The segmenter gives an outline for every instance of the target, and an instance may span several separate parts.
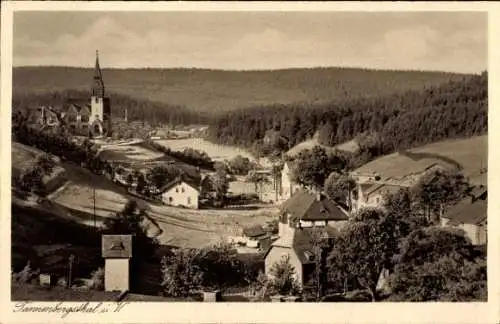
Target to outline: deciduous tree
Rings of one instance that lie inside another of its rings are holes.
[[[339,203],[344,204],[348,203],[349,209],[351,204],[350,197],[350,193],[356,188],[356,184],[355,180],[351,177],[347,175],[336,172],[332,172],[328,177],[325,182],[324,186],[324,190],[327,196],[331,199]]]
[[[486,299],[486,265],[484,256],[475,253],[470,243],[461,230],[433,227],[428,227],[414,231],[404,240],[397,258],[395,270],[390,277],[389,284],[393,294],[392,298],[396,300],[415,301],[466,301]]]
[[[413,189],[413,193],[416,200],[418,202],[425,208],[427,217],[431,220],[431,216],[434,216],[434,221],[438,220],[436,216],[441,216],[446,206],[454,203],[463,197],[469,188],[469,184],[461,172],[455,169],[438,169],[427,173],[418,181],[418,182]]]
[[[374,302],[378,299],[377,284],[380,276],[383,270],[391,266],[393,256],[397,253],[397,246],[398,242],[396,228],[396,221],[389,215],[378,209],[367,208],[361,210],[355,214],[352,220],[342,231],[340,237],[336,240],[334,248],[330,255],[330,272],[336,273],[340,269],[346,271],[350,276],[355,278],[361,287],[366,288],[370,293]]]
[[[268,287],[270,294],[291,295],[297,294],[300,290],[300,286],[296,278],[296,274],[295,269],[290,263],[288,255],[279,261],[274,264],[270,270],[271,277],[269,281],[269,287]]]
[[[171,253],[163,257],[161,262],[162,278],[161,284],[166,296],[177,297],[186,297],[196,292],[200,289],[203,274],[200,269],[197,263],[199,251],[192,249],[174,249]]]

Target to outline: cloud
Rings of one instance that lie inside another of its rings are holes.
[[[341,20],[329,20],[323,14],[320,20],[314,20],[313,14],[295,15],[292,20],[285,15],[275,17],[269,21],[257,16],[234,16],[232,21],[228,15],[218,21],[215,16],[172,16],[168,19],[158,15],[148,20],[148,16],[120,15],[112,13],[86,17],[76,16],[75,23],[57,27],[58,20],[53,18],[50,35],[34,29],[33,17],[24,20],[23,30],[18,29],[14,42],[14,65],[53,65],[92,66],[94,59],[94,50],[100,50],[102,66],[111,67],[197,67],[227,69],[263,69],[322,66],[354,66],[390,69],[425,69],[476,72],[486,67],[487,57],[486,46],[487,42],[486,23],[482,25],[465,20],[461,24],[450,18],[448,25],[443,18],[436,23],[414,19],[411,23],[377,17],[366,16],[364,25],[358,16],[340,16]]]
[[[375,42],[368,51],[372,55],[376,58],[391,64],[411,64],[423,60],[432,55],[436,48],[436,43],[438,40],[438,32],[427,26],[415,26],[411,28],[387,31],[379,42]]]

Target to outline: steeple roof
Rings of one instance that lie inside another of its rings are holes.
[[[96,52],[96,56],[94,72],[94,79],[102,79],[102,75],[99,62],[99,54],[97,49]]]
[[[102,73],[100,68],[98,51],[96,49],[96,58],[94,71],[93,82],[91,90],[91,95],[93,96],[100,97],[104,97],[104,83],[102,79]]]

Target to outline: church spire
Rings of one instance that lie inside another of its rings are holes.
[[[92,92],[92,96],[103,97],[104,97],[104,84],[102,78],[102,73],[100,68],[99,59],[99,54],[97,49],[96,52],[96,59],[95,64],[93,81]]]
[[[102,78],[99,62],[99,54],[97,49],[96,51],[96,57],[94,73],[94,78]]]

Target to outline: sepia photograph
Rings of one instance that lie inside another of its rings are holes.
[[[488,152],[488,13],[476,11],[124,11],[33,10],[13,12],[12,35],[10,278],[11,301],[117,302],[304,303],[488,302],[487,250]]]

